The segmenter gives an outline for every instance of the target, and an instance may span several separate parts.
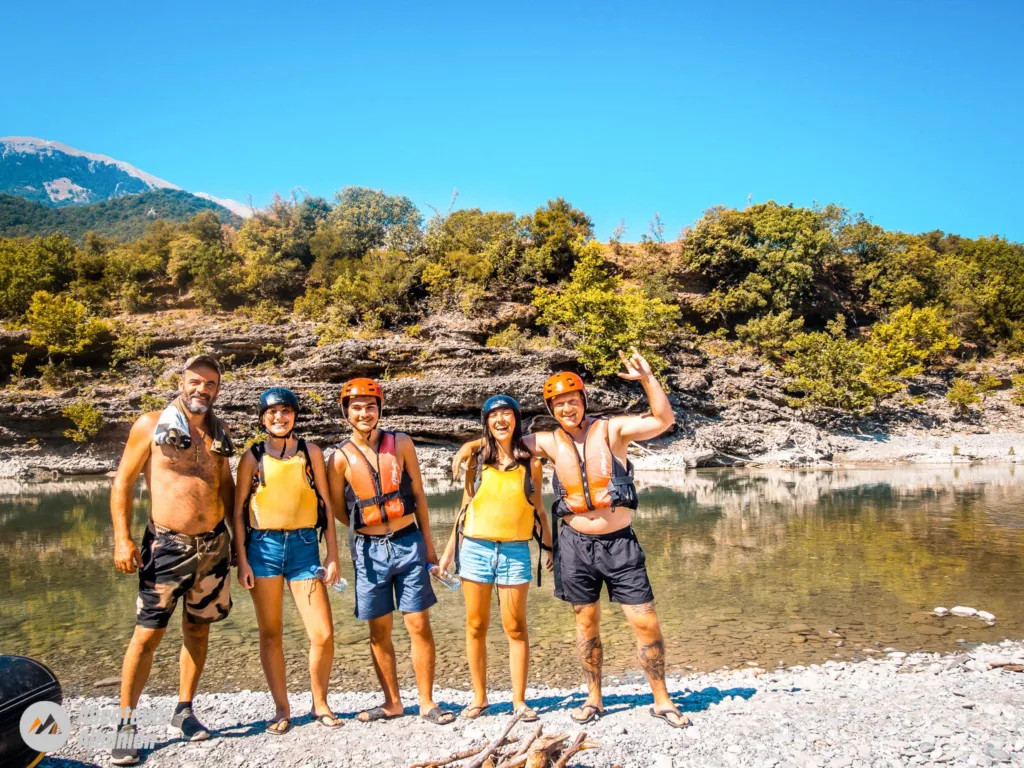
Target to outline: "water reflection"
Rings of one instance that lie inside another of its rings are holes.
[[[635,525],[644,548],[667,638],[669,666],[704,668],[753,662],[764,665],[861,656],[880,648],[948,650],[959,641],[993,640],[1022,636],[1023,613],[1012,598],[1024,557],[1024,474],[1011,467],[908,467],[806,471],[705,471],[640,475],[641,505]],[[93,690],[94,681],[116,677],[133,620],[136,579],[119,575],[111,563],[112,535],[107,507],[108,479],[36,483],[0,482],[0,652],[35,655],[53,666],[69,690]],[[264,687],[258,661],[255,622],[249,596],[234,584],[235,612],[213,630],[204,688]],[[533,655],[532,681],[560,684],[577,683],[572,653],[573,628],[570,609],[552,598],[550,581],[531,590],[529,615]],[[334,686],[374,688],[365,625],[353,619],[351,594],[333,599],[338,644]],[[458,594],[444,594],[432,615],[438,646],[438,682],[464,688],[463,609]],[[635,668],[633,638],[615,607],[604,606],[607,671],[614,675]],[[307,687],[304,632],[292,605],[286,609],[286,650],[293,686]],[[449,482],[435,480],[430,501],[439,551],[457,510],[460,495]],[[170,630],[154,666],[153,691],[174,689],[179,629]],[[970,604],[998,615],[995,628],[973,620],[932,618],[923,612],[936,605]],[[497,685],[507,684],[507,648],[496,618],[490,646],[492,678]],[[412,681],[405,631],[395,630],[402,675]],[[135,504],[135,529],[141,532],[147,505],[140,491]],[[351,562],[341,568],[351,583]]]

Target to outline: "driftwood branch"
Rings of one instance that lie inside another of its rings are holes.
[[[445,758],[435,761],[430,761],[413,764],[410,768],[440,768],[451,763],[466,759],[477,755],[486,748],[487,744],[482,744],[452,754]],[[503,744],[517,743],[518,739],[504,739]]]
[[[480,768],[491,754],[503,744],[508,734],[523,715],[524,710],[520,710],[515,713],[499,736],[494,740],[484,749],[482,753],[466,766],[466,768]]]
[[[513,753],[504,759],[498,766],[498,768],[509,768],[510,761],[521,756],[525,756],[535,741],[541,736],[543,729],[543,725],[539,723],[531,736]]]
[[[581,732],[577,737],[573,744],[563,752],[557,761],[553,764],[552,768],[566,768],[569,761],[579,752],[590,749],[599,749],[599,744],[592,741],[588,741],[586,732]]]

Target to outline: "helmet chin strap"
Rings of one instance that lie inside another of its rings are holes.
[[[288,441],[291,437],[294,431],[294,426],[283,436],[279,436],[271,434],[270,436],[283,441],[282,443],[282,447],[279,458],[283,459],[287,446]]]

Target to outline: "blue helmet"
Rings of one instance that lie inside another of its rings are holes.
[[[492,412],[504,408],[508,408],[514,411],[517,421],[521,420],[520,406],[516,400],[508,395],[499,394],[491,397],[486,400],[481,409],[481,419],[486,425],[487,417]]]
[[[297,415],[300,409],[297,396],[289,389],[282,387],[270,387],[261,394],[259,404],[259,418],[261,421],[266,411],[275,406],[282,405],[291,407]]]

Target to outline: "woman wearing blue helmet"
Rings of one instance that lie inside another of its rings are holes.
[[[485,434],[483,446],[470,462],[465,484],[462,509],[439,565],[444,570],[454,558],[461,579],[466,606],[467,652],[474,694],[472,703],[462,715],[473,720],[489,708],[486,685],[486,639],[490,618],[492,588],[497,588],[503,627],[509,641],[510,665],[514,710],[523,709],[523,721],[536,721],[537,714],[525,704],[525,693],[529,663],[529,643],[526,618],[526,602],[532,575],[529,539],[539,537],[542,546],[550,552],[551,536],[547,518],[542,512],[541,486],[542,474],[540,461],[532,458],[522,441],[521,415],[518,403],[508,395],[497,395],[485,401],[481,414]],[[552,569],[552,559],[548,553],[546,567]]]
[[[235,501],[235,540],[246,544],[238,549],[238,582],[252,594],[260,636],[260,658],[277,711],[265,732],[283,736],[291,727],[282,639],[283,587],[287,581],[310,640],[309,662],[314,720],[326,728],[337,728],[342,724],[329,707],[326,697],[334,650],[332,618],[326,587],[338,579],[338,552],[323,455],[319,447],[292,435],[300,405],[295,393],[283,387],[270,387],[260,397],[259,420],[268,437],[247,450],[239,462]],[[326,541],[325,579],[316,578],[320,560],[317,531]]]

